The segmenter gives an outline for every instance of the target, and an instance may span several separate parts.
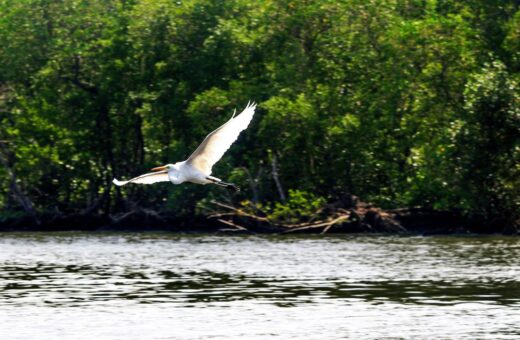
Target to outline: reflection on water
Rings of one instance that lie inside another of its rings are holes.
[[[361,299],[367,301],[392,301],[400,303],[431,304],[451,304],[465,302],[508,304],[514,305],[520,303],[520,289],[519,282],[514,280],[496,281],[485,280],[477,282],[463,281],[456,282],[427,280],[365,281],[351,282],[337,278],[319,280],[315,278],[305,279],[267,277],[225,273],[206,270],[181,272],[177,273],[169,270],[149,271],[141,272],[135,269],[117,271],[107,266],[97,267],[86,265],[39,264],[35,266],[4,266],[0,271],[2,277],[6,283],[2,290],[4,300],[3,304],[43,303],[58,306],[75,306],[75,302],[96,301],[109,301],[117,299],[130,299],[140,303],[157,303],[166,302],[180,304],[217,301],[225,302],[249,299],[267,301],[286,306],[304,302],[311,302],[317,297],[335,299]]]
[[[520,335],[520,239],[489,237],[367,237],[363,236],[311,237],[257,237],[177,236],[165,234],[65,234],[0,234],[0,322],[0,338],[51,338],[63,335],[75,338],[107,337],[112,338],[241,338],[248,337],[319,338],[354,337],[377,338],[389,336],[402,337],[443,337],[514,338]]]

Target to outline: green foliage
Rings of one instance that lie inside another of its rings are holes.
[[[273,218],[292,221],[309,216],[327,198],[346,191],[385,207],[427,206],[439,209],[458,209],[488,217],[505,216],[512,221],[520,217],[519,151],[520,13],[517,1],[357,1],[264,1],[70,0],[64,1],[0,0],[0,155],[4,162],[0,174],[0,203],[6,212],[18,209],[6,169],[16,174],[18,185],[38,210],[111,213],[138,205],[182,215],[196,214],[195,205],[203,199],[246,200],[272,207]],[[186,158],[207,133],[229,119],[234,108],[242,109],[249,99],[260,103],[253,124],[214,169],[215,175],[237,182],[243,189],[236,197],[218,188],[187,185],[112,188],[112,177],[131,177],[150,167]],[[274,164],[281,188],[274,182]],[[286,192],[289,196],[286,203],[279,202]]]
[[[289,190],[289,196],[286,202],[277,202],[269,209],[268,218],[274,221],[289,223],[297,223],[298,221],[307,220],[315,215],[326,203],[326,198],[315,196],[313,193],[299,190]]]
[[[466,157],[460,157],[461,175],[460,181],[465,184],[465,188],[469,194],[470,205],[487,216],[493,215],[498,211],[504,213],[513,212],[512,218],[520,218],[520,89],[519,84],[510,77],[504,64],[500,62],[494,62],[484,66],[480,72],[472,76],[466,87],[465,95],[466,99],[465,104],[466,111],[465,122],[457,137],[456,152],[460,155],[464,153]]]

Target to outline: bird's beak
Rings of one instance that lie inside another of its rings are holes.
[[[161,166],[153,168],[150,170],[155,171],[160,171],[165,170],[168,168],[165,166]]]

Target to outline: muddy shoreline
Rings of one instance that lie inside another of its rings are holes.
[[[491,234],[520,235],[520,225],[513,223],[507,223],[505,219],[490,221],[478,216],[468,216],[456,211],[440,211],[424,208],[406,208],[387,210],[369,206],[359,206],[341,210],[341,216],[336,209],[326,212],[321,221],[326,222],[302,223],[300,227],[292,228],[270,221],[262,217],[258,218],[247,214],[241,214],[240,210],[223,213],[227,218],[215,218],[211,216],[175,216],[150,210],[142,209],[113,215],[79,214],[58,215],[54,214],[40,214],[36,216],[23,215],[14,217],[0,217],[0,232],[27,231],[33,232],[64,231],[124,231],[139,232],[158,231],[188,233],[247,233],[270,234],[301,233],[315,234],[320,233],[377,233],[423,235],[454,234]]]

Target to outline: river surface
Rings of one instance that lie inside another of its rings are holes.
[[[325,339],[462,339],[520,339],[520,238],[488,237],[298,236],[232,236],[149,234],[44,233],[38,234],[0,233],[0,339]]]

